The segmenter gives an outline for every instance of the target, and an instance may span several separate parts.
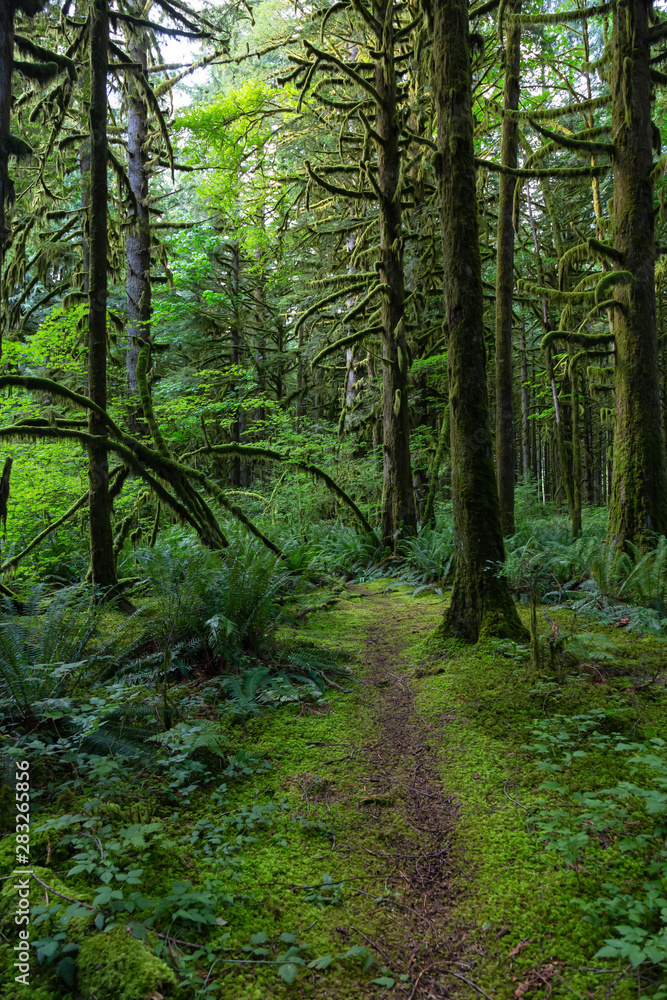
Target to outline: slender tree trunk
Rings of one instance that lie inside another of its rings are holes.
[[[10,0],[3,0],[0,4],[0,282],[2,277],[2,269],[5,245],[9,237],[9,228],[6,211],[14,199],[14,186],[9,173],[10,138],[11,134],[12,75],[14,44],[14,27],[15,3]],[[2,329],[0,325],[0,356],[2,349]]]
[[[504,536],[514,534],[514,474],[515,470],[513,396],[513,352],[512,347],[514,270],[514,249],[513,204],[516,177],[501,172],[499,180],[496,288],[495,342],[496,352],[496,461],[501,523]],[[510,21],[506,36],[505,55],[504,110],[517,110],[519,106],[520,88],[520,23]],[[501,163],[514,169],[518,162],[518,119],[505,113],[502,122]],[[508,14],[519,14],[522,0],[510,0],[507,9]]]
[[[434,456],[429,473],[429,487],[422,522],[422,527],[435,526],[435,512],[434,508],[437,491],[439,470],[450,445],[449,407],[447,407],[443,415],[441,427]]]
[[[616,418],[613,454],[613,476],[608,539],[622,545],[628,540],[646,548],[652,532],[660,534],[667,532],[667,483],[665,471],[665,448],[661,426],[654,265],[655,258],[651,100],[648,0],[628,0],[627,4],[614,4],[614,57],[612,79],[612,136],[614,144],[614,229],[616,249],[624,255],[614,269],[631,273],[633,282],[614,286],[614,298],[622,305],[614,309]]]
[[[299,334],[297,356],[297,372],[296,377],[297,381],[296,390],[297,388],[296,409],[296,433],[299,434],[301,430],[301,422],[304,411],[303,398],[305,387],[304,373],[303,354],[304,341],[303,334],[303,325],[299,330]]]
[[[578,364],[575,360],[571,365],[571,394],[572,416],[571,422],[572,444],[572,515],[571,519],[573,534],[576,538],[581,532],[582,528],[582,498],[581,494],[582,478],[582,464],[579,415],[579,379]]]
[[[585,445],[585,469],[586,499],[589,504],[596,504],[594,486],[594,462],[590,399],[586,390],[584,380],[582,395],[584,422],[583,434]]]
[[[417,525],[410,454],[408,392],[409,354],[403,321],[404,299],[404,283],[400,170],[399,126],[397,105],[393,0],[372,5],[374,16],[382,28],[378,36],[379,57],[375,62],[374,85],[380,96],[377,112],[376,126],[381,142],[377,144],[380,226],[380,280],[389,287],[382,299],[381,309],[383,362],[383,473],[382,540],[385,545],[394,546],[397,533],[415,534]]]
[[[239,366],[240,362],[239,350],[240,344],[240,318],[238,304],[240,280],[240,258],[238,242],[234,241],[231,248],[231,267],[230,278],[232,302],[232,326],[230,332],[230,362],[233,367]],[[239,455],[232,457],[230,472],[230,487],[239,488],[241,484],[241,463]],[[230,431],[230,440],[234,443],[240,443],[241,437],[241,411],[239,407],[231,424]]]
[[[481,266],[479,246],[471,97],[472,81],[467,0],[432,0],[433,36],[433,92],[437,113],[438,149],[436,167],[443,248],[445,317],[448,328],[448,356],[453,499],[456,566],[452,600],[438,633],[443,636],[457,636],[474,643],[481,636],[509,637],[523,640],[528,636],[520,621],[505,578],[495,570],[505,559],[496,480],[492,457],[486,377]]]
[[[91,0],[90,15],[90,74],[91,88],[89,121],[91,150],[90,154],[89,269],[88,367],[89,397],[100,407],[106,410],[107,396],[106,376],[107,356],[107,263],[108,241],[107,218],[107,79],[109,22],[108,0]],[[90,527],[91,566],[93,583],[103,587],[116,583],[116,577],[111,519],[111,504],[108,487],[109,473],[106,449],[91,447],[89,453]],[[91,412],[89,416],[89,432],[93,435],[106,435],[106,425],[96,414]]]
[[[522,330],[521,337],[521,410],[522,432],[522,472],[524,480],[528,479],[530,468],[530,449],[529,414],[529,393],[527,363],[525,330]]]
[[[130,206],[129,227],[126,238],[126,266],[127,325],[126,370],[132,416],[135,421],[140,412],[139,391],[136,373],[140,341],[150,341],[151,328],[150,227],[148,199],[149,189],[147,140],[148,136],[148,107],[135,79],[130,75],[128,110],[128,177],[131,189],[136,201],[136,208]],[[147,42],[145,36],[137,34],[140,29],[132,27],[129,42],[129,54],[132,61],[140,64],[145,74],[147,66]]]

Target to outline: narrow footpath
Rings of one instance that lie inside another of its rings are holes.
[[[347,622],[341,646],[354,654],[353,670],[360,675],[364,688],[358,711],[370,718],[373,739],[348,747],[326,788],[327,802],[345,794],[348,803],[355,802],[359,818],[336,848],[340,870],[353,855],[367,860],[369,877],[377,872],[377,922],[374,938],[362,927],[353,928],[373,949],[399,983],[399,976],[405,976],[402,995],[433,1000],[480,995],[464,957],[465,929],[454,926],[451,914],[462,886],[462,859],[454,854],[453,837],[457,820],[456,802],[448,795],[438,772],[443,727],[449,722],[445,712],[426,717],[417,710],[413,680],[420,661],[410,650],[436,626],[442,613],[442,602],[427,596],[408,599],[375,584],[348,586],[347,593],[357,599],[333,612],[331,618]],[[384,991],[373,985],[366,995],[396,997],[398,990]],[[352,889],[350,894],[372,895],[372,886]]]

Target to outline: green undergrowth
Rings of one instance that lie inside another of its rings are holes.
[[[421,713],[448,712],[443,732],[443,784],[460,799],[459,851],[470,881],[468,897],[458,910],[456,921],[471,927],[468,960],[474,966],[473,980],[496,999],[549,994],[561,998],[664,998],[667,967],[667,746],[660,737],[667,733],[663,642],[649,629],[630,631],[627,618],[613,624],[608,617],[588,617],[576,609],[538,607],[541,656],[539,668],[531,665],[529,650],[509,643],[485,643],[471,648],[453,644],[424,664],[424,644],[414,651]],[[520,609],[527,625],[529,610]]]
[[[181,721],[154,738],[155,755],[144,760],[68,747],[66,776],[62,756],[33,761],[31,867],[40,882],[31,883],[31,995],[43,1000],[81,1000],[104,996],[106,1000],[143,1000],[154,995],[262,1000],[275,996],[380,997],[395,978],[369,942],[386,934],[377,903],[392,897],[381,880],[368,877],[367,855],[349,844],[384,844],[399,831],[394,827],[369,832],[361,804],[354,760],[359,745],[374,738],[373,716],[364,709],[364,684],[341,681],[309,701],[263,703],[261,713],[221,711],[215,679],[172,685],[169,698]],[[319,648],[329,660],[355,655],[365,628],[364,608],[350,595],[343,595],[339,607],[280,629],[275,648]],[[14,911],[16,903],[12,879],[5,881],[0,904],[0,992],[9,1000],[25,997],[24,987],[13,982]],[[6,803],[0,857],[4,875],[15,866],[10,803]],[[23,743],[22,754],[29,759],[38,752]]]

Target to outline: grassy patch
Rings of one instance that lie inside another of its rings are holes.
[[[445,712],[443,782],[460,800],[459,850],[470,873],[470,896],[460,909],[457,919],[472,926],[470,943],[477,967],[473,978],[497,999],[526,995],[548,987],[554,997],[663,997],[660,981],[667,966],[667,941],[664,935],[666,873],[664,849],[667,763],[661,741],[651,742],[664,728],[666,709],[663,687],[643,686],[647,663],[661,656],[660,644],[580,618],[574,623],[571,611],[547,610],[560,629],[587,640],[592,651],[614,645],[614,656],[578,664],[564,653],[555,670],[532,668],[526,651],[506,645],[449,646],[418,681],[420,712]],[[652,754],[664,764],[630,763],[640,754]],[[647,905],[648,883],[655,892]],[[621,942],[613,954],[612,938]]]

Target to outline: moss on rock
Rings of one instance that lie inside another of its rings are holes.
[[[87,1000],[144,1000],[158,992],[165,993],[169,987],[176,985],[176,977],[173,971],[142,942],[130,936],[125,928],[118,927],[107,933],[98,933],[88,938],[82,945],[77,957],[78,980],[81,996]]]

